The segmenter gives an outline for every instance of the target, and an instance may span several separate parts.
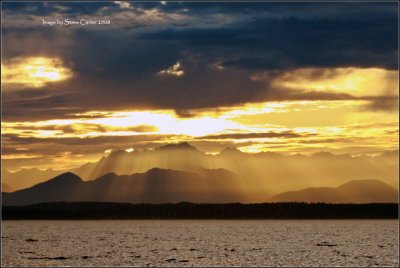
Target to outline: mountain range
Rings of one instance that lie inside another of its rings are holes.
[[[121,150],[114,151],[102,157],[99,161],[85,164],[69,170],[53,170],[25,169],[15,172],[2,171],[2,182],[17,190],[27,188],[66,172],[71,172],[77,175],[85,181],[93,180],[112,172],[119,175],[127,175],[146,172],[154,168],[177,170],[191,172],[203,169],[224,169],[232,172],[239,176],[245,186],[254,192],[270,196],[297,189],[312,187],[333,187],[354,180],[379,180],[397,189],[398,185],[398,151],[391,151],[375,157],[365,156],[353,157],[349,155],[336,155],[326,152],[320,152],[310,156],[298,154],[294,155],[282,155],[277,153],[265,152],[252,154],[242,152],[234,148],[227,148],[215,155],[206,154],[188,143],[166,145],[153,149],[136,150],[132,152]]]
[[[76,175],[70,172],[62,174],[48,181],[41,183],[29,188],[10,193],[3,193],[3,205],[26,205],[45,202],[67,202],[90,201],[113,202],[146,203],[175,203],[183,201],[198,203],[216,203],[247,202],[250,195],[241,185],[240,178],[228,171],[223,169],[211,170],[202,169],[195,172],[191,172],[172,170],[154,168],[144,173],[138,173],[130,175],[123,175],[119,176],[114,173],[108,173],[94,180],[88,181],[84,181]]]
[[[223,169],[209,170],[205,169],[192,172],[154,168],[144,173],[138,173],[130,175],[117,175],[112,172],[90,181],[84,181],[76,175],[70,172],[62,174],[52,179],[29,188],[9,193],[2,193],[2,201],[4,206],[22,206],[48,202],[109,202],[132,203],[177,203],[181,202],[204,203],[232,203],[236,202],[245,203],[278,202],[304,202],[313,203],[317,202],[336,203],[397,203],[397,191],[383,182],[376,180],[364,180],[352,181],[335,188],[327,187],[309,188],[298,191],[285,192],[271,197],[257,195],[244,186],[240,178],[231,172]]]

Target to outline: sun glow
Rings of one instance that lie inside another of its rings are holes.
[[[102,124],[108,126],[125,126],[123,127],[139,125],[145,123],[157,128],[160,133],[165,134],[186,135],[195,136],[193,137],[217,133],[229,128],[236,128],[240,125],[229,120],[219,118],[215,118],[208,116],[204,117],[184,118],[179,118],[173,111],[169,111],[164,111],[156,112],[144,111],[122,112],[116,112],[108,117],[96,119],[92,120],[92,123]]]
[[[15,58],[6,63],[2,64],[2,82],[6,89],[18,87],[33,87],[37,88],[42,87],[48,83],[62,81],[70,78],[74,75],[71,70],[63,66],[63,62],[59,59],[55,58],[37,57],[31,57],[27,58]]]
[[[21,136],[30,135],[34,133],[41,137],[74,137],[78,135],[82,137],[109,136],[111,135],[118,136],[127,136],[143,134],[183,135],[195,137],[219,133],[223,133],[226,129],[238,129],[243,126],[228,119],[208,116],[188,118],[180,118],[171,110],[163,110],[161,111],[121,111],[111,112],[101,118],[87,119],[62,119],[50,120],[35,122],[36,129],[30,131],[29,133],[19,132]],[[8,133],[13,133],[13,130],[28,124],[24,122],[14,123],[10,122],[3,125],[3,129]]]

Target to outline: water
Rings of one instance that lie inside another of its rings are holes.
[[[198,220],[188,221],[169,221],[163,220],[147,221],[131,220],[121,221],[111,220],[109,221],[3,221],[2,234],[2,265],[7,266],[169,266],[398,266],[398,222],[394,220],[291,220],[284,221],[272,220],[248,221],[202,221]]]

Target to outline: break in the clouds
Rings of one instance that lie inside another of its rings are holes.
[[[157,75],[162,76],[175,76],[179,77],[184,75],[184,69],[181,63],[178,61],[177,63],[164,70],[159,71],[157,74]]]

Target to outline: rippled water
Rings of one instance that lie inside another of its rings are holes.
[[[398,266],[398,222],[394,220],[295,220],[280,221],[276,220],[244,221],[202,221],[198,220],[188,221],[145,221],[126,221],[3,221],[2,232],[2,264],[6,266],[94,266],[98,265],[125,266],[332,266]]]

